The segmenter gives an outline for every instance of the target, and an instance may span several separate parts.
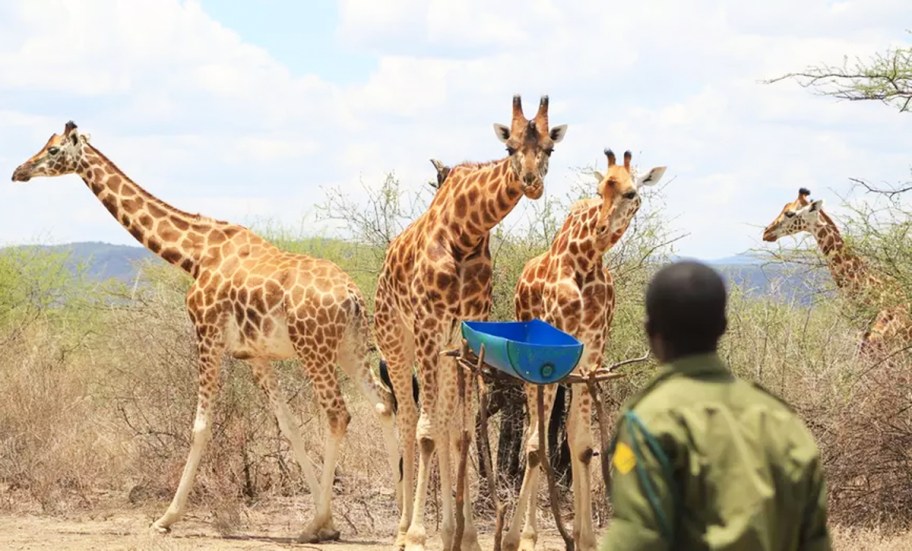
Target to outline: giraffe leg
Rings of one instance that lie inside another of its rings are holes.
[[[461,551],[481,551],[478,539],[478,533],[474,523],[473,499],[471,492],[471,482],[474,471],[469,463],[466,467],[463,494],[464,498],[463,507],[464,529],[461,544]],[[467,372],[465,384],[465,396],[466,412],[461,412],[453,418],[459,418],[458,427],[453,432],[455,436],[455,449],[458,454],[460,440],[465,436],[466,440],[465,444],[470,451],[474,433],[474,420],[477,409],[472,385],[469,379],[470,375]],[[455,362],[453,360],[452,368],[456,369]]]
[[[533,549],[537,540],[537,522],[536,505],[541,471],[540,462],[543,457],[547,459],[547,450],[539,450],[538,419],[536,387],[532,385],[525,385],[525,389],[529,415],[529,424],[525,435],[527,459],[520,493],[508,533],[504,538],[503,544],[505,551],[514,551],[520,547]],[[555,391],[554,385],[547,385],[544,390],[545,414],[547,419],[553,406]],[[550,446],[546,436],[546,446]]]
[[[323,489],[316,476],[313,464],[307,453],[306,447],[301,434],[294,422],[293,417],[288,408],[287,402],[278,386],[274,371],[269,361],[258,359],[250,361],[256,382],[264,392],[272,408],[282,433],[290,443],[296,460],[303,470],[308,486],[316,502]]]
[[[334,527],[333,523],[331,505],[336,463],[351,417],[346,407],[333,363],[329,358],[311,351],[304,351],[301,346],[297,345],[305,372],[314,380],[314,391],[327,419],[328,438],[325,444],[323,456],[322,478],[319,487],[321,491],[317,499],[315,516],[300,536],[299,540],[313,543],[318,541],[338,539],[339,533]]]
[[[393,418],[393,401],[389,391],[380,385],[373,375],[370,369],[368,350],[368,340],[369,332],[365,321],[359,323],[344,342],[339,355],[339,363],[343,370],[356,384],[363,397],[372,405],[381,427],[384,443],[387,453],[391,475],[396,487],[396,500],[401,509],[402,499],[398,473],[400,457],[399,446],[396,434],[395,422]]]
[[[441,432],[437,454],[440,471],[442,510],[441,535],[445,549],[452,549],[456,528],[456,505],[454,497],[457,482],[456,469],[459,463],[460,445],[466,426],[466,416],[471,417],[474,430],[474,413],[472,387],[466,375],[465,386],[465,402],[460,401],[458,368],[453,357],[440,357],[438,363],[438,410],[439,428]],[[464,482],[464,501],[462,507],[464,526],[460,549],[468,551],[481,551],[477,539],[477,531],[474,526],[472,501],[470,489],[470,470],[467,465]],[[459,341],[459,334],[454,330],[450,336],[448,349],[455,348]],[[466,445],[471,445],[473,430],[469,430]]]
[[[592,519],[591,474],[590,464],[593,453],[593,438],[591,426],[592,403],[588,388],[585,384],[572,384],[571,406],[568,418],[568,442],[570,446],[574,504],[573,538],[576,543],[576,549],[583,551],[596,551],[596,540],[593,532]]]
[[[199,371],[199,383],[198,400],[193,428],[191,448],[175,494],[167,510],[152,526],[155,531],[165,533],[170,531],[170,526],[179,520],[184,514],[188,496],[193,484],[202,456],[211,437],[211,409],[214,405],[219,388],[219,373],[223,348],[217,335],[205,333],[198,329]]]
[[[397,496],[401,495],[400,508],[400,515],[395,546],[400,549],[405,548],[407,532],[410,526],[414,505],[415,475],[416,429],[418,421],[417,405],[413,398],[413,388],[414,340],[410,331],[403,327],[397,316],[391,315],[384,303],[378,302],[374,320],[377,342],[387,363],[390,378],[397,403],[396,420],[398,428],[401,450],[397,471]]]
[[[439,463],[441,490],[444,516],[442,524],[446,526],[449,521],[447,515],[453,512],[452,486],[446,485],[450,482],[449,463],[449,455],[444,437],[446,433],[437,421],[438,393],[442,388],[438,386],[439,351],[444,340],[440,337],[447,334],[447,322],[443,316],[438,316],[428,313],[428,317],[422,322],[416,324],[416,354],[419,365],[419,374],[421,391],[420,408],[416,434],[419,446],[418,468],[412,516],[406,536],[406,551],[423,551],[426,540],[426,531],[424,525],[425,508],[430,470],[436,444],[441,448],[437,455]],[[445,460],[439,461],[444,455],[448,456]],[[456,389],[443,389],[454,392]]]

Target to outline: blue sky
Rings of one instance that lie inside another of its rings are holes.
[[[814,95],[792,83],[765,85],[758,81],[820,62],[840,63],[844,55],[861,56],[909,42],[907,0],[826,1],[772,0],[751,5],[728,2],[603,2],[390,0],[309,1],[263,0],[256,2],[149,0],[114,1],[0,0],[0,171],[8,174],[72,118],[126,173],[157,196],[181,208],[254,226],[264,218],[319,234],[329,230],[313,213],[328,188],[341,188],[359,198],[363,183],[377,186],[390,170],[408,187],[419,191],[432,176],[431,156],[449,162],[492,159],[503,154],[491,123],[509,123],[511,94],[521,93],[530,115],[542,93],[551,96],[551,123],[570,126],[552,159],[546,193],[563,196],[579,178],[576,167],[604,164],[603,148],[631,149],[640,170],[667,164],[664,214],[673,230],[689,234],[677,246],[679,254],[714,259],[761,246],[760,229],[805,185],[838,217],[840,198],[850,192],[850,176],[892,182],[908,178],[912,143],[907,117],[883,105],[839,102]],[[94,240],[131,244],[135,243],[75,177],[0,185],[0,244]],[[518,228],[533,214],[525,199],[506,222]]]

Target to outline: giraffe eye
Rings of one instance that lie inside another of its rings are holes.
[[[507,145],[506,150],[510,156],[514,155],[516,151],[516,149],[512,147],[508,146]]]
[[[57,155],[55,154],[59,153],[59,147],[55,147],[57,146],[49,148],[48,152],[52,155]]]
[[[785,212],[785,214],[786,217],[791,218],[795,216],[797,214],[793,211],[789,211]]]

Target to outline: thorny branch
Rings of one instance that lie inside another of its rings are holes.
[[[844,58],[842,66],[821,65],[798,72],[792,72],[763,82],[770,84],[789,79],[796,81],[804,88],[815,88],[818,94],[852,101],[874,100],[898,107],[899,112],[912,112],[912,47],[891,49],[884,53],[875,55],[866,62],[857,58],[850,67],[848,57]]]
[[[887,189],[875,187],[863,180],[858,178],[849,178],[850,181],[865,188],[870,193],[874,193],[884,195],[892,200],[896,196],[906,192],[912,190],[912,184],[901,188],[897,188]]]

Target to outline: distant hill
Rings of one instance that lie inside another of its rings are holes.
[[[69,255],[65,263],[74,273],[81,263],[84,267],[86,275],[92,279],[101,281],[113,278],[132,283],[138,273],[137,264],[141,261],[158,258],[146,249],[138,246],[117,245],[100,242],[76,242],[59,245],[21,246],[16,248],[38,249],[54,253],[63,253]]]
[[[816,290],[821,288],[829,276],[825,270],[816,270],[801,266],[774,264],[767,264],[761,259],[748,255],[737,255],[723,258],[703,261],[720,271],[731,285],[736,285],[750,296],[765,296],[797,301],[803,304],[809,303]],[[74,270],[82,262],[88,276],[99,281],[114,278],[130,283],[136,278],[139,262],[158,258],[143,247],[127,245],[116,245],[99,242],[77,242],[69,244],[48,246],[29,246],[57,252],[69,253],[68,265]]]

